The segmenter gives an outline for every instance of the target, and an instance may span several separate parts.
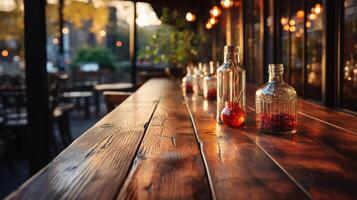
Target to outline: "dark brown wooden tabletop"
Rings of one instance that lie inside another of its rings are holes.
[[[6,198],[11,199],[179,199],[357,199],[357,120],[355,116],[333,110],[301,100],[299,101],[298,134],[291,136],[262,135],[255,130],[254,96],[256,87],[251,85],[247,86],[247,121],[244,127],[236,129],[217,124],[215,120],[216,105],[214,101],[208,101],[199,96],[182,94],[178,81],[166,79],[151,79],[130,97],[86,132],[59,155],[47,166]]]

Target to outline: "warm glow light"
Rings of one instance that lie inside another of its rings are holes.
[[[317,15],[313,13],[312,12],[309,16],[310,21],[311,20],[315,20],[317,17]]]
[[[57,45],[59,42],[60,41],[56,38],[55,38],[52,40],[53,44]]]
[[[217,6],[213,6],[211,10],[210,9],[210,14],[215,17],[218,17],[221,13],[221,11],[219,7]]]
[[[211,29],[212,28],[212,24],[210,23],[206,23],[206,29]]]
[[[1,54],[3,57],[7,57],[9,54],[10,53],[6,50],[3,50],[1,53]]]
[[[106,35],[106,31],[105,30],[101,30],[99,33],[99,34],[101,37],[105,37]]]
[[[68,34],[69,33],[69,29],[66,27],[62,29],[62,33],[64,34]]]
[[[190,12],[187,12],[186,16],[186,20],[189,22],[194,22],[196,18],[196,16]]]
[[[221,0],[220,2],[223,8],[231,8],[232,7],[234,3],[233,0]]]
[[[217,20],[216,19],[212,17],[212,18],[209,19],[209,23],[212,25],[216,24],[217,22]]]
[[[309,28],[311,27],[311,22],[309,21],[306,22],[306,27]]]
[[[284,25],[283,29],[286,31],[289,31],[289,25]]]
[[[298,10],[296,14],[297,18],[301,19],[304,18],[304,11],[303,10],[299,10],[299,12]]]
[[[287,18],[283,17],[281,19],[281,24],[283,25],[287,24],[288,20]]]
[[[289,23],[292,27],[293,26],[296,24],[295,19],[294,21],[293,19],[289,21]]]
[[[117,47],[121,47],[122,46],[122,42],[120,41],[116,41],[116,45]]]
[[[289,29],[290,32],[294,32],[296,29],[296,27],[295,26],[291,26]]]
[[[315,13],[318,14],[321,12],[321,5],[320,4],[316,4],[315,7]]]

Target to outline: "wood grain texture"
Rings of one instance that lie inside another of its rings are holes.
[[[327,108],[323,109],[326,111],[321,111],[318,106],[311,107],[307,107],[307,103],[299,103],[299,105],[304,104],[304,109],[298,107],[298,129],[299,135],[303,135],[310,139],[339,153],[357,162],[357,134],[350,130],[352,127],[357,125],[355,121],[355,117],[349,117],[350,124],[345,128],[340,126],[344,124],[340,124],[340,120],[332,121],[333,117],[331,120],[331,124],[327,123],[319,118],[322,115],[318,113],[326,112]],[[255,110],[255,87],[250,84],[247,88],[247,104],[251,109]],[[330,116],[336,115],[336,117],[343,115],[342,113],[336,112],[331,112]],[[311,116],[305,113],[306,109],[310,113],[315,113],[315,115]],[[349,120],[345,115],[345,121]],[[299,102],[303,102],[300,99]]]
[[[305,195],[301,189],[263,152],[245,133],[245,129],[235,129],[222,125],[216,123],[215,117],[216,104],[211,101],[203,100],[202,97],[195,96],[191,97],[186,97],[187,104],[192,114],[198,134],[203,146],[204,154],[207,160],[208,167],[214,187],[215,194],[218,199],[308,199],[308,195]]]
[[[47,166],[24,184],[17,190],[8,197],[8,199],[74,199],[78,198],[83,199],[113,199],[122,185],[129,170],[133,159],[149,122],[162,93],[166,88],[165,81],[152,80],[148,82],[146,86],[134,94],[90,129],[74,142]]]
[[[187,109],[183,97],[179,95],[175,84],[160,101],[151,121],[145,136],[137,154],[134,164],[124,185],[121,189],[118,199],[211,199],[210,190],[205,169]]]

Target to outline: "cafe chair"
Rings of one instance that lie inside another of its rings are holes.
[[[127,98],[132,94],[132,92],[128,92],[110,91],[104,91],[103,94],[107,109],[107,111],[108,113],[114,109],[115,107],[119,105]]]

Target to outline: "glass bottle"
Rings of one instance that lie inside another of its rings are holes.
[[[203,80],[204,76],[201,70],[203,70],[202,64],[201,66],[200,64],[201,68],[200,66],[201,69],[195,67],[194,69],[193,80],[193,89],[194,93],[198,94],[199,95],[203,95]]]
[[[212,60],[209,64],[209,70],[206,70],[206,72],[203,83],[203,94],[206,99],[212,100],[216,100],[217,92],[216,88],[217,82],[217,80],[215,74],[216,69],[215,68],[214,63]]]
[[[187,73],[183,79],[182,80],[182,86],[183,92],[188,93],[192,93],[193,91],[193,81],[192,66],[188,66],[187,69]]]
[[[218,123],[223,123],[230,126],[235,127],[241,126],[245,121],[245,99],[246,77],[246,72],[240,64],[239,55],[239,48],[234,46],[225,46],[224,53],[224,62],[217,70],[217,114],[216,118]]]
[[[256,92],[256,116],[257,128],[260,132],[272,134],[292,134],[296,133],[297,121],[297,95],[295,89],[284,82],[283,77],[284,68],[282,64],[269,64],[269,81],[264,85],[259,88]]]

